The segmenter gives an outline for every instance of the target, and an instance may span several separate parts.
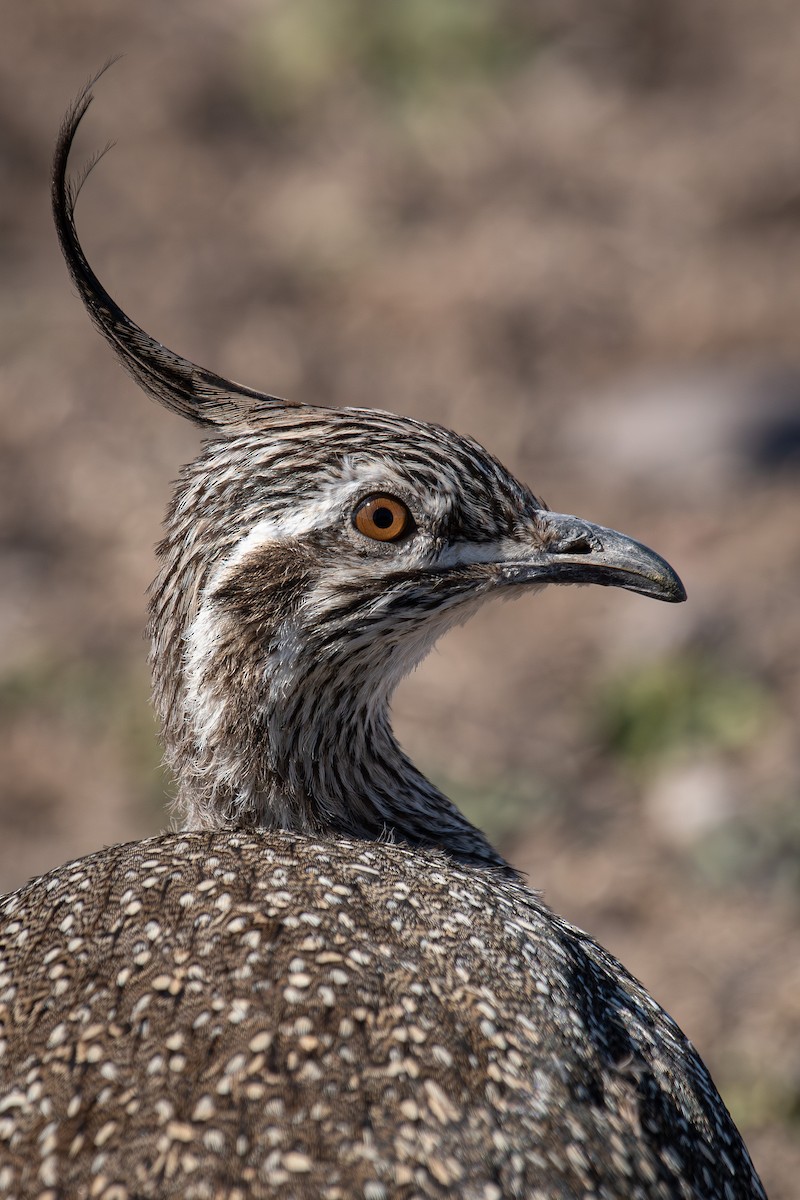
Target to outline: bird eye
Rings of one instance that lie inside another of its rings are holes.
[[[359,532],[372,539],[385,542],[398,540],[402,535],[411,531],[414,526],[413,518],[407,506],[395,497],[384,495],[374,495],[366,498],[359,504],[354,513],[354,523]]]

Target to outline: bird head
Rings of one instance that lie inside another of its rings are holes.
[[[139,384],[167,407],[203,426],[208,439],[200,455],[181,473],[158,552],[163,563],[149,600],[154,692],[185,826],[256,825],[380,837],[441,846],[463,860],[505,865],[485,839],[407,760],[392,736],[388,712],[392,690],[449,627],[466,619],[485,599],[561,583],[598,583],[673,602],[686,598],[678,576],[659,555],[620,533],[550,510],[478,443],[441,427],[381,411],[350,408],[331,410],[283,400],[221,378],[164,348],[130,319],[102,287],[82,252],[73,217],[77,190],[68,184],[67,163],[74,134],[92,99],[90,84],[67,114],[56,148],[52,203],[61,246],[74,282],[94,322]]]

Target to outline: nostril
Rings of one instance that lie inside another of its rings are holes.
[[[564,553],[579,554],[588,554],[597,548],[593,545],[585,534],[580,534],[570,540],[566,539],[563,545],[559,547],[560,551]]]
[[[576,523],[570,527],[562,528],[548,546],[549,553],[574,555],[589,554],[603,549],[601,543],[587,530]]]

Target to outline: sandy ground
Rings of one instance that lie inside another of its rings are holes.
[[[473,29],[443,0],[428,5],[441,21],[417,30],[427,8],[409,3],[407,20],[379,20],[365,0],[282,3],[252,0],[111,6],[96,0],[4,2],[0,59],[0,680],[0,890],[91,848],[164,828],[169,782],[160,770],[141,632],[160,519],[178,466],[196,451],[197,434],[144,399],[120,371],[72,295],[49,222],[48,164],[61,112],[86,77],[115,52],[126,56],[103,81],[79,147],[84,154],[117,139],[82,196],[78,222],[90,259],[119,302],[160,340],[217,371],[276,393],[325,404],[374,404],[448,424],[481,439],[555,508],[622,529],[659,549],[682,574],[691,600],[674,609],[615,591],[555,589],[511,606],[495,606],[452,635],[396,696],[397,727],[415,758],[483,822],[556,909],[591,931],[639,975],[697,1043],[743,1130],[773,1200],[795,1197],[800,1166],[800,610],[800,124],[800,10],[785,0],[590,4],[475,4],[483,19]]]

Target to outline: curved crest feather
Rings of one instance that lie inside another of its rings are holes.
[[[118,59],[112,59],[86,84],[68,110],[61,125],[54,155],[52,185],[52,208],[60,245],[72,279],[94,324],[111,345],[121,362],[139,385],[167,408],[201,425],[225,428],[241,424],[256,409],[262,418],[272,409],[276,413],[305,406],[257,391],[228,380],[178,355],[154,339],[129,318],[106,291],[90,266],[80,243],[75,222],[75,209],[78,197],[90,173],[114,143],[93,155],[76,179],[68,176],[68,160],[77,131],[94,98],[94,88],[99,79]]]

